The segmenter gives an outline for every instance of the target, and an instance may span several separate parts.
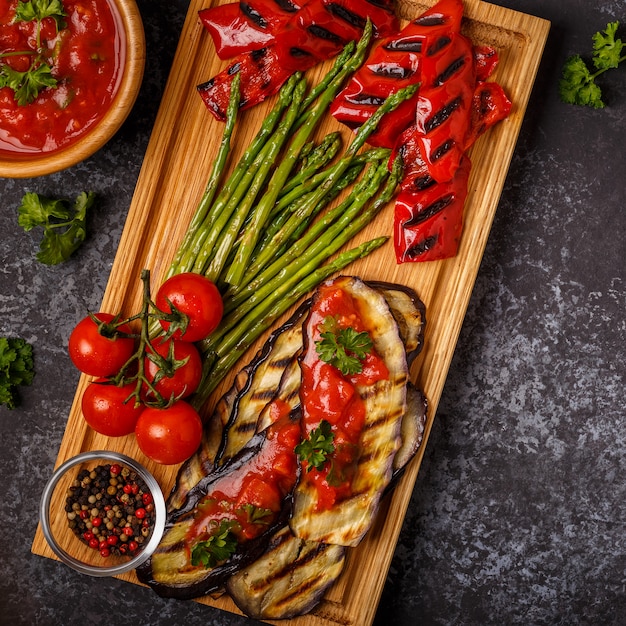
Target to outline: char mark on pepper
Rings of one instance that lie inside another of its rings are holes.
[[[301,8],[288,0],[274,0],[275,4],[283,11],[289,13],[295,13]]]
[[[441,36],[430,46],[428,48],[426,52],[426,56],[432,56],[443,50],[446,46],[450,44],[452,40],[450,36]]]
[[[365,93],[361,93],[354,96],[346,97],[346,101],[353,104],[370,105],[379,106],[383,104],[386,98],[374,96],[370,94]]]
[[[446,82],[460,70],[465,64],[465,58],[462,56],[454,60],[442,73],[438,75],[434,82],[434,86],[441,86]]]
[[[291,47],[289,50],[289,54],[295,59],[312,59],[313,55],[309,52],[301,48],[297,47]]]
[[[451,193],[443,196],[431,204],[423,208],[417,213],[405,222],[403,223],[407,227],[412,227],[417,226],[431,218],[435,215],[441,212],[451,205],[455,199],[455,195]]]
[[[326,6],[326,10],[335,17],[361,30],[365,29],[366,23],[366,19],[351,11],[342,5],[334,3],[331,3]]]
[[[434,163],[443,157],[447,153],[452,150],[455,145],[455,141],[453,139],[449,139],[435,149],[431,154],[431,161]]]
[[[406,80],[410,78],[415,74],[415,70],[401,66],[401,65],[393,63],[378,63],[376,64],[372,64],[367,66],[370,71],[375,75],[384,79]]]
[[[424,239],[408,249],[406,255],[409,258],[414,259],[419,257],[433,248],[437,244],[438,237],[433,235]]]
[[[263,91],[267,91],[272,85],[271,77],[269,76],[266,68],[268,63],[271,63],[271,58],[268,58],[269,48],[262,48],[258,50],[254,50],[250,52],[250,57],[252,61],[257,67],[258,75],[263,78],[259,88]],[[245,106],[247,99],[243,95],[240,101],[240,107]]]
[[[335,33],[323,27],[313,24],[312,24],[307,27],[307,31],[313,36],[326,41],[329,41],[339,46],[343,46],[346,42],[340,37]]]
[[[436,182],[429,174],[424,176],[416,177],[412,183],[412,188],[416,191],[423,191],[436,184]]]
[[[264,17],[253,7],[246,2],[240,1],[239,5],[240,9],[244,16],[248,18],[251,22],[260,28],[264,30],[268,28],[268,23]]]
[[[460,95],[447,103],[426,121],[424,127],[425,133],[429,133],[442,124],[450,117],[453,112],[462,106],[462,99]]]
[[[442,14],[432,14],[430,15],[420,16],[413,21],[413,24],[420,26],[431,27],[438,26],[442,25],[446,23],[446,17]]]
[[[238,73],[240,71],[241,67],[241,63],[237,62],[235,62],[228,67],[227,70],[228,75],[234,75]],[[212,86],[214,83],[214,79],[212,79],[203,84],[207,87],[207,88]]]
[[[423,38],[415,38],[408,37],[404,38],[400,38],[394,39],[383,45],[384,49],[390,52],[412,52],[420,54],[422,50],[423,42]]]

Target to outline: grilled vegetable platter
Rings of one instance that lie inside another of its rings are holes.
[[[160,464],[144,454],[133,436],[105,436],[88,427],[80,402],[93,377],[81,375],[56,464],[86,450],[111,449],[136,457],[154,474],[167,498],[168,519],[161,545],[138,570],[120,577],[152,588],[163,597],[192,600],[272,623],[368,625],[373,621],[517,139],[549,29],[547,21],[477,0],[368,2],[241,3],[192,0],[100,309],[129,317],[143,306],[146,280],[156,289],[169,277],[184,270],[205,273],[225,296],[222,324],[199,344],[205,360],[205,381],[194,401],[203,422],[202,445],[182,464]],[[222,231],[205,257],[193,240],[206,218],[219,223],[220,190],[249,176],[252,181],[242,197],[252,197],[257,174],[263,182],[255,207],[242,208],[238,224]],[[32,552],[55,559],[38,527]],[[302,179],[313,182],[304,199],[290,194]],[[285,264],[271,281],[263,278],[280,257]],[[246,315],[255,321],[244,333],[237,330]]]

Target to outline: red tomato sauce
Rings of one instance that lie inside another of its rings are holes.
[[[359,311],[358,302],[342,289],[332,286],[323,286],[320,290],[321,296],[312,307],[307,330],[310,339],[301,363],[302,381],[300,392],[303,416],[302,421],[305,438],[325,419],[330,425],[334,436],[334,450],[321,470],[303,468],[301,480],[313,486],[317,494],[317,510],[326,510],[350,495],[352,479],[356,471],[361,452],[360,439],[365,426],[366,414],[364,403],[358,392],[358,387],[389,379],[389,373],[382,358],[373,350],[366,355],[361,373],[351,375],[344,375],[335,367],[320,360],[314,343],[320,339],[320,326],[327,315],[335,317],[339,328],[352,328],[358,332],[367,331]]]
[[[267,437],[259,453],[235,471],[226,473],[197,505],[193,523],[186,535],[186,544],[189,554],[195,543],[208,539],[219,527],[222,520],[232,522],[231,531],[240,543],[255,538],[267,530],[278,518],[286,495],[293,489],[297,475],[297,461],[294,449],[300,440],[301,433],[299,423],[291,419],[285,404],[277,404],[275,413],[277,420],[267,428]]]
[[[44,88],[32,103],[19,106],[15,100],[13,90],[8,87],[0,88],[0,154],[22,154],[26,157],[34,154],[54,152],[76,141],[90,128],[100,120],[109,108],[121,81],[125,59],[125,37],[120,16],[116,8],[106,0],[63,0],[66,28],[57,31],[53,18],[44,18],[39,39],[50,50],[59,50],[54,62],[49,62],[57,82],[57,88]],[[36,22],[13,22],[18,0],[11,0],[0,3],[0,54],[36,48]],[[18,71],[26,71],[30,63],[28,55],[4,56],[1,61]]]

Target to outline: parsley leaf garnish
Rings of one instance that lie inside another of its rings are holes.
[[[593,34],[592,64],[596,71],[592,71],[580,55],[574,55],[569,57],[564,64],[559,85],[559,94],[562,100],[566,103],[597,108],[603,108],[605,104],[602,99],[602,92],[600,86],[596,82],[596,78],[608,70],[616,68],[626,59],[626,55],[622,55],[624,45],[620,38],[616,37],[619,21],[608,23],[606,29]]]
[[[83,192],[76,198],[73,208],[64,200],[47,198],[35,193],[29,192],[23,196],[21,204],[18,208],[18,222],[27,232],[36,227],[43,227],[44,232],[37,258],[40,262],[50,265],[58,264],[66,260],[78,249],[85,239],[86,235],[86,222],[87,212],[95,200],[95,194]]]
[[[18,2],[15,21],[20,21],[27,22],[36,20],[40,21],[48,17],[52,17],[56,21],[58,29],[63,27],[63,19],[66,15],[63,5],[62,0],[32,0],[25,2]]]
[[[47,87],[56,87],[57,81],[52,74],[51,68],[47,63],[42,63],[37,67],[32,66],[29,70],[22,72],[17,71],[6,65],[0,66],[0,87],[10,87],[14,92],[14,97],[20,107],[35,100],[41,90]]]
[[[235,536],[232,531],[235,522],[227,520],[221,520],[220,524],[212,535],[206,540],[201,541],[195,544],[191,552],[191,564],[194,566],[203,565],[206,569],[213,568],[225,561],[234,553],[237,547],[237,541]]]
[[[55,20],[57,32],[67,26],[64,20],[66,14],[61,0],[31,0],[27,2],[18,2],[16,9],[15,22],[36,22],[36,31],[32,47],[26,50],[4,52],[0,54],[0,88],[7,87],[13,90],[15,100],[19,106],[27,105],[34,101],[42,90],[46,88],[55,88],[58,83],[52,72],[56,48],[50,51],[47,45],[41,41],[41,23],[43,19],[50,18]],[[6,59],[12,56],[29,56],[31,60],[27,71],[17,71],[8,64]]]
[[[336,319],[331,316],[326,316],[320,327],[321,333],[321,340],[315,342],[317,353],[321,360],[338,368],[343,375],[356,374],[362,372],[362,361],[372,349],[372,340],[367,332],[358,332],[351,327],[345,328],[338,328]]]
[[[249,503],[245,503],[241,508],[245,513],[248,523],[255,524],[268,525],[272,520],[274,514],[271,509],[259,507]]]
[[[17,387],[21,385],[30,385],[35,375],[34,369],[33,348],[24,339],[0,337],[0,405],[5,405],[10,409],[14,409],[18,403]]]
[[[325,420],[321,420],[318,427],[311,431],[308,438],[301,441],[295,448],[295,453],[299,456],[300,460],[307,462],[307,473],[313,469],[321,470],[326,462],[328,456],[334,452],[334,435],[329,422]]]

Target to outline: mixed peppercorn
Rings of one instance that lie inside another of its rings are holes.
[[[153,497],[141,477],[133,470],[119,464],[103,464],[91,469],[81,469],[68,490],[65,509],[69,526],[76,536],[94,550],[98,550],[103,559],[112,555],[121,556],[133,556],[140,551],[142,544],[148,540],[154,526],[155,512]]]

